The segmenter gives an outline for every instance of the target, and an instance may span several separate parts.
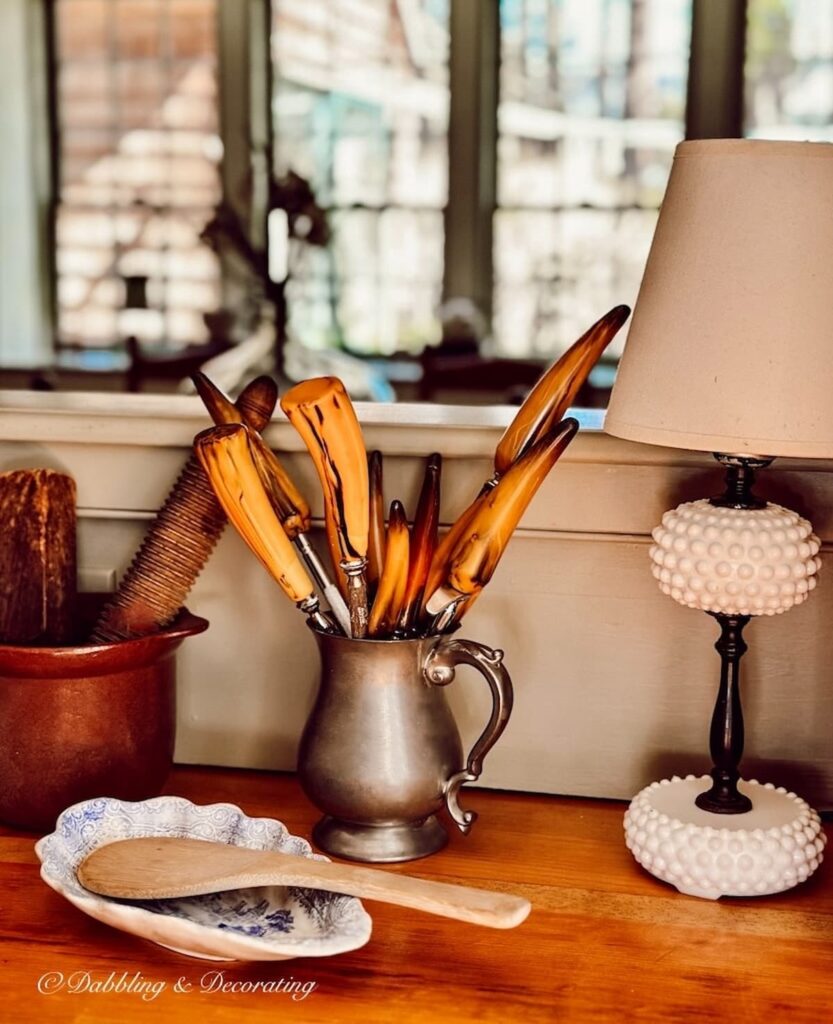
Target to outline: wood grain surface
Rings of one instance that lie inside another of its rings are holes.
[[[386,869],[525,895],[534,905],[529,919],[514,931],[496,932],[372,903],[373,935],[367,947],[343,956],[265,964],[206,963],[172,953],[87,918],[40,881],[31,836],[0,829],[0,960],[0,1021],[87,1024],[140,1021],[263,1022],[278,1020],[372,1024],[481,1022],[646,1021],[820,1022],[833,1019],[833,877],[827,862],[807,884],[783,896],[712,903],[684,897],[639,870],[622,843],[622,803],[474,791],[468,798],[481,817],[469,837],[454,835],[448,848],[428,859]],[[292,776],[218,769],[178,769],[167,789],[200,802],[231,801],[251,814],[279,817],[296,833],[308,835],[316,816]],[[135,976],[167,987],[149,1003],[136,994],[68,993],[38,994],[38,979],[53,972],[88,972],[93,980]],[[226,982],[291,981],[316,984],[304,1000],[294,1001],[283,993],[200,992],[200,978],[220,969]],[[189,993],[172,991],[180,977],[193,986]]]
[[[76,488],[74,480],[66,474],[45,467],[0,473],[0,642],[24,645],[60,645],[74,640],[77,563],[76,546]]]

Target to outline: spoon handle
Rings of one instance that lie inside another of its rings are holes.
[[[531,909],[528,900],[510,894],[414,878],[403,874],[270,851],[258,851],[224,844],[185,838],[152,837],[118,841],[96,849],[76,870],[83,887],[100,894],[129,899],[162,899],[198,895],[241,888],[276,885],[319,889],[382,902],[489,927],[510,928],[522,923]]]

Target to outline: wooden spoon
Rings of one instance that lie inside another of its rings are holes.
[[[105,896],[136,900],[177,898],[258,886],[294,886],[323,890],[388,903],[493,928],[512,928],[523,922],[532,908],[528,900],[509,894],[413,878],[405,875],[271,851],[261,851],[190,838],[152,837],[121,840],[96,849],[77,867],[77,878],[86,889]]]

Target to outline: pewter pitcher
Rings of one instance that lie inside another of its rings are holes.
[[[322,656],[322,676],[318,694],[301,739],[298,763],[299,780],[307,796],[325,815],[313,829],[314,842],[324,850],[339,857],[370,862],[404,861],[428,855],[443,847],[449,838],[437,815],[444,804],[457,827],[466,834],[477,816],[457,802],[461,785],[480,776],[483,759],[505,728],[512,706],[513,692],[510,678],[502,663],[503,653],[467,640],[441,636],[402,640],[358,640],[313,630]],[[465,762],[461,739],[444,691],[461,663],[478,668],[490,686],[493,702],[492,715]]]

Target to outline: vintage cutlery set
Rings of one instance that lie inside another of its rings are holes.
[[[324,497],[324,525],[332,566],[331,578],[304,535],[310,527],[310,507],[255,427],[242,421],[241,412],[203,376],[197,376],[198,389],[217,426],[198,435],[194,447],[222,508],[256,556],[315,627],[357,638],[382,639],[437,634],[454,628],[490,580],[514,530],[537,489],[577,432],[577,420],[562,418],[607,344],[628,317],[628,307],[616,307],[579,339],[539,381],[500,440],[495,453],[493,474],[476,498],[438,542],[441,458],[437,453],[428,457],[411,533],[402,502],[392,501],[386,526],[382,488],[382,453],[372,452],[368,460],[357,416],[342,383],[335,378],[310,379],[295,386],[280,399],[280,406],[303,439],[314,462]],[[329,606],[329,614],[322,613],[316,584]]]

